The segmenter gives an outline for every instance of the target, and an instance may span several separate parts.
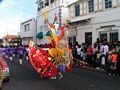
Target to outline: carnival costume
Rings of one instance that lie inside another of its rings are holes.
[[[4,60],[6,60],[6,48],[4,47],[2,47],[2,55]]]
[[[52,24],[48,22],[48,27],[50,30],[50,35],[45,35],[47,36],[49,41],[51,45],[51,48],[50,48],[46,51],[41,48],[37,47],[37,45],[32,41],[30,41],[29,46],[29,57],[31,65],[33,66],[36,71],[40,74],[41,78],[44,77],[52,78],[53,77],[59,74],[60,75],[62,74],[59,72],[65,72],[66,70],[66,68],[70,68],[71,66],[72,61],[73,59],[71,51],[67,46],[67,41],[65,41],[65,37],[64,33],[66,28],[66,25],[59,27],[58,19],[57,15],[55,15],[54,24]]]

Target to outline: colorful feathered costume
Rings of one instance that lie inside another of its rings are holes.
[[[65,68],[69,68],[71,65],[73,57],[72,59],[72,56],[71,51],[68,47],[67,49],[67,44],[61,44],[65,46],[60,47],[60,44],[61,40],[65,40],[63,38],[66,26],[66,25],[59,27],[58,19],[56,15],[55,16],[54,23],[52,24],[48,22],[48,27],[50,30],[50,36],[48,36],[48,40],[49,40],[52,47],[53,48],[49,48],[48,51],[43,50],[42,48],[38,48],[33,41],[30,41],[29,46],[29,55],[30,61],[35,70],[40,74],[41,78],[43,77],[47,77],[50,78],[56,76],[59,72],[60,71],[65,71]]]

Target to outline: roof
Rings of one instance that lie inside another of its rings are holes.
[[[17,38],[17,35],[7,35],[3,37],[5,38],[9,38],[10,39]]]
[[[25,24],[32,21],[33,19],[35,22],[35,18],[31,18],[27,20],[22,22],[21,24]]]

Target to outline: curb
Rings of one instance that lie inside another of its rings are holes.
[[[82,69],[95,72],[104,73],[108,73],[104,70],[98,70],[92,67],[80,67],[78,68]]]

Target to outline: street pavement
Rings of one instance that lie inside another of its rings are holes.
[[[32,67],[28,61],[24,60],[23,65],[20,65],[18,62],[18,58],[14,58],[14,60],[12,61],[7,60],[8,65],[10,69],[10,81],[8,82],[4,82],[2,86],[2,90],[120,90],[120,77],[116,76],[109,76],[103,73],[90,71],[78,68],[74,68],[71,72],[65,72],[64,74],[64,78],[60,80],[50,80],[45,78],[41,80],[39,76],[35,70]]]

